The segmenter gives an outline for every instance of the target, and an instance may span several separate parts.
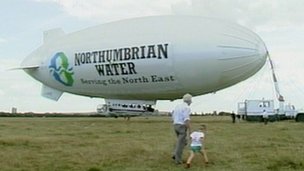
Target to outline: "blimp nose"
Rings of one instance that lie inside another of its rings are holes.
[[[253,75],[263,67],[266,61],[268,53],[267,49],[264,43],[260,37],[255,34],[251,32],[241,32],[243,33],[238,32],[236,37],[232,33],[223,35],[227,43],[224,42],[217,46],[220,50],[221,54],[218,60],[221,65],[222,71],[220,75],[220,80],[221,84],[226,85],[231,85],[246,79]]]

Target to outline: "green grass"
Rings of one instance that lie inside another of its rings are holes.
[[[123,170],[130,171],[149,171],[170,170],[174,171],[185,170],[182,166],[176,166],[171,158],[175,137],[169,117],[137,117],[127,121],[122,118],[7,118],[0,118],[0,171],[59,171],[63,170],[84,171],[106,171],[110,170],[119,171]],[[208,166],[203,164],[201,155],[196,157],[190,170],[226,171],[250,171],[263,170],[268,171],[304,170],[304,124],[291,121],[275,122],[267,124],[250,122],[231,123],[230,117],[209,117],[192,117],[192,127],[198,126],[202,123],[206,124],[208,130],[205,144],[210,162]],[[185,147],[184,158],[188,156],[188,151]]]

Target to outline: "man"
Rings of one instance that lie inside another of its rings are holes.
[[[265,109],[264,111],[263,109],[263,120],[265,125],[267,125],[268,121],[269,117],[268,119],[268,114]]]
[[[191,111],[190,107],[189,107],[192,102],[192,96],[189,94],[185,94],[183,97],[183,103],[176,106],[172,113],[173,124],[175,132],[177,137],[177,141],[175,147],[174,153],[172,158],[174,159],[176,164],[182,164],[182,156],[183,150],[186,144],[187,131],[189,136],[190,134],[190,117]]]
[[[235,123],[236,115],[233,111],[231,115],[232,119],[232,123]]]

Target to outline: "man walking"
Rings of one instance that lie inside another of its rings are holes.
[[[177,139],[173,156],[172,158],[174,159],[176,164],[182,164],[182,156],[183,150],[187,142],[186,143],[187,131],[189,136],[190,134],[190,117],[191,111],[190,107],[189,107],[192,102],[192,96],[189,94],[185,94],[183,97],[183,103],[180,104],[176,106],[172,113],[173,124],[175,133],[176,133]]]

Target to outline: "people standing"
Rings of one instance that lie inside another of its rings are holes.
[[[269,119],[268,114],[265,109],[264,111],[263,109],[263,120],[265,125],[267,125]]]
[[[232,123],[235,123],[236,115],[233,111],[231,115],[232,119]]]
[[[174,130],[176,134],[177,138],[175,146],[174,153],[172,158],[174,159],[176,164],[182,164],[182,158],[183,150],[187,143],[186,138],[187,138],[187,134],[190,135],[190,116],[191,112],[190,105],[192,102],[192,96],[189,94],[185,94],[183,97],[183,103],[180,104],[175,107],[172,113],[172,118],[173,122]]]
[[[241,118],[240,114],[238,114],[236,115],[237,121],[239,123]]]

